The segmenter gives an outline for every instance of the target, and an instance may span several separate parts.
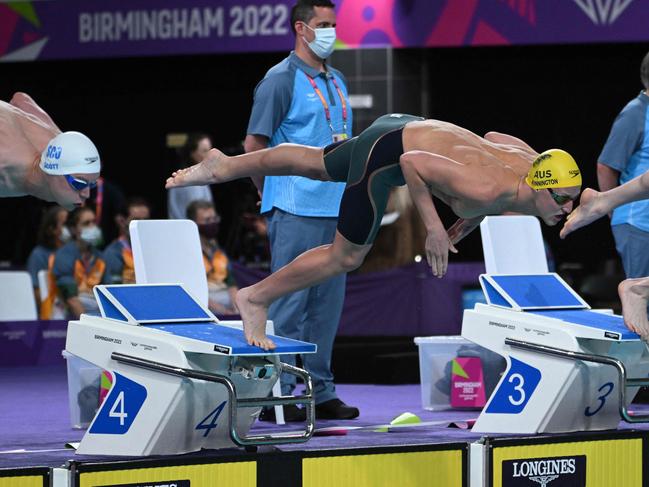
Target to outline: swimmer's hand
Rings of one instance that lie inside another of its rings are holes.
[[[449,251],[456,253],[458,252],[451,241],[446,231],[441,224],[428,232],[425,245],[427,261],[431,268],[433,275],[440,278],[446,274],[448,266],[448,255]]]
[[[460,218],[447,230],[448,236],[452,244],[456,244],[460,241],[467,235],[473,231],[482,221],[486,217],[482,216],[477,217],[468,219]]]
[[[588,188],[583,191],[580,200],[580,205],[568,215],[567,220],[560,232],[560,238],[564,239],[568,235],[578,229],[585,226],[602,217],[610,211],[603,193],[598,192],[592,189]]]

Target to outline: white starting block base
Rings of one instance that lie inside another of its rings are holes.
[[[313,399],[308,395],[297,398],[267,398],[281,371],[285,369],[300,376],[302,371],[280,363],[279,354],[314,353],[315,345],[273,336],[277,348],[270,352],[248,345],[241,330],[218,324],[212,314],[195,301],[180,285],[135,285],[131,286],[96,286],[95,291],[103,317],[83,315],[78,321],[69,322],[66,346],[67,351],[109,372],[112,379],[112,386],[81,442],[76,453],[85,454],[140,456],[145,455],[176,454],[208,448],[220,448],[247,445],[306,441],[311,435],[313,427]],[[306,404],[310,421],[303,435],[245,438],[262,405],[285,404]],[[309,394],[311,389],[309,376],[303,373]]]
[[[646,344],[625,327],[621,317],[587,310],[588,305],[554,273],[535,276],[480,276],[489,305],[477,304],[474,310],[466,310],[463,317],[462,336],[503,356],[507,361],[507,368],[473,428],[475,432],[531,434],[615,429],[642,381],[635,381],[636,386],[630,386],[633,380],[621,382],[621,368],[631,376],[646,379],[649,373],[649,354]],[[598,363],[586,359],[594,355]],[[613,366],[616,359],[620,365]]]

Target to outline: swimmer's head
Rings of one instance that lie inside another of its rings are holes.
[[[60,134],[50,140],[41,155],[39,166],[42,171],[51,176],[63,176],[54,178],[49,184],[53,200],[68,210],[81,205],[89,197],[90,191],[100,174],[101,162],[97,149],[91,140],[80,132],[69,131]]]
[[[581,173],[574,158],[568,153],[560,149],[551,149],[544,152],[537,157],[533,163],[524,181],[533,189],[538,190],[546,189],[574,187],[581,186],[582,182]]]
[[[101,165],[99,154],[96,147],[90,139],[82,133],[73,131],[69,131],[62,133],[51,139],[41,155],[40,163],[40,167],[46,174],[53,175],[88,174],[100,173]]]
[[[573,210],[573,203],[578,197],[581,190],[582,179],[580,170],[571,155],[561,149],[551,149],[539,155],[533,163],[524,181],[535,191],[535,204],[539,215],[546,224],[552,226],[557,224]]]

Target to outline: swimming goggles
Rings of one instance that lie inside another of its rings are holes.
[[[65,178],[69,185],[76,191],[82,191],[88,188],[92,188],[96,187],[96,181],[90,182],[84,180],[78,179],[72,176],[68,175],[64,175]]]
[[[559,194],[554,191],[550,188],[546,188],[550,193],[552,197],[553,200],[560,206],[562,206],[566,204],[571,201],[573,201],[577,198],[567,195],[563,194]]]

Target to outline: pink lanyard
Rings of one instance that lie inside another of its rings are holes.
[[[320,99],[325,111],[327,122],[333,134],[334,130],[331,119],[330,110],[325,98],[312,77],[308,75],[306,75],[314,90]],[[343,94],[336,80],[332,75],[331,79],[337,91],[341,101],[343,121],[343,128],[345,135],[347,132],[347,111],[346,102]]]

